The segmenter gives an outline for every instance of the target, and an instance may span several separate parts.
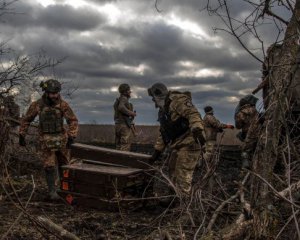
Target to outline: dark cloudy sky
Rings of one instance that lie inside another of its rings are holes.
[[[210,105],[215,108],[215,115],[225,122],[233,122],[233,115],[235,106],[240,97],[251,92],[260,82],[261,71],[261,64],[248,55],[233,37],[221,32],[215,34],[211,28],[221,25],[218,19],[210,16],[205,12],[200,11],[205,1],[195,0],[184,1],[180,0],[159,0],[159,7],[163,12],[157,12],[154,6],[154,1],[148,0],[97,1],[79,0],[20,0],[12,6],[19,14],[3,17],[0,24],[1,30],[1,41],[9,41],[8,45],[20,53],[31,55],[43,49],[49,57],[58,59],[66,57],[64,62],[58,66],[52,74],[67,82],[72,81],[72,85],[79,88],[68,101],[82,122],[112,123],[113,115],[112,105],[118,95],[117,86],[121,83],[128,83],[132,86],[133,96],[131,101],[134,105],[138,115],[136,124],[156,124],[157,111],[147,93],[147,88],[156,82],[162,82],[172,89],[192,92],[193,101],[203,115],[203,106]],[[231,11],[234,16],[243,16],[249,11],[248,7],[239,0],[231,0]],[[257,48],[256,42],[250,38],[245,41],[251,49]],[[272,31],[270,27],[264,30],[270,41],[272,37]],[[261,57],[258,49],[257,54]]]

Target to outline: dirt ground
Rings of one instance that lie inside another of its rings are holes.
[[[182,210],[178,207],[167,209],[167,206],[161,206],[157,200],[141,201],[137,201],[131,204],[130,207],[118,207],[113,211],[105,209],[93,209],[86,207],[69,205],[63,200],[56,202],[51,202],[46,198],[47,194],[46,184],[44,179],[42,167],[38,159],[27,161],[25,156],[24,161],[12,160],[8,165],[8,169],[10,173],[10,183],[7,181],[2,183],[4,187],[0,191],[0,236],[7,236],[2,239],[60,239],[59,236],[55,236],[47,230],[35,224],[33,220],[41,216],[45,217],[74,234],[81,239],[162,239],[163,230],[168,228],[168,232],[178,235],[178,231],[184,227],[184,232],[177,239],[191,239],[196,227],[191,227],[189,222],[181,222]],[[30,200],[26,208],[28,215],[21,213],[20,204],[26,206],[27,200]],[[14,194],[14,191],[18,195],[18,199]],[[186,236],[191,232],[190,236]]]

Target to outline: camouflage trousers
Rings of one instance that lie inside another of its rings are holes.
[[[169,173],[170,179],[175,185],[182,194],[189,195],[191,190],[194,170],[197,164],[202,158],[201,150],[196,145],[191,147],[172,150],[169,159]]]
[[[126,151],[130,151],[131,143],[131,129],[125,124],[116,124],[115,127],[115,139],[116,149],[119,150]]]
[[[215,164],[216,154],[216,148],[217,144],[215,140],[207,140],[205,144],[205,153],[204,155],[205,165],[210,168],[213,168]],[[212,194],[213,193],[213,189],[214,187],[215,181],[213,176],[212,175],[209,179],[208,184],[208,192]]]
[[[207,142],[206,140],[205,147],[204,160],[208,163],[210,163],[213,159],[215,157],[216,151],[216,141],[214,140],[208,140]]]
[[[51,140],[52,138],[46,135],[41,135],[40,138],[40,149],[39,153],[40,157],[43,161],[43,164],[44,168],[53,167],[57,165],[60,166],[68,164],[70,162],[71,154],[70,149],[66,149],[67,140],[67,136],[68,135],[64,134],[59,136],[61,137],[60,147],[53,149],[50,148],[49,144],[47,144],[47,141]]]
[[[46,149],[41,150],[40,155],[41,159],[43,160],[43,164],[44,168],[53,167],[57,166],[55,165],[61,166],[69,163],[70,159],[70,149],[63,148],[63,149],[55,151],[53,151]]]

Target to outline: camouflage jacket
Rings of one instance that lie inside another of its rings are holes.
[[[214,115],[211,113],[207,113],[204,117],[203,122],[204,120],[204,127],[206,139],[208,141],[216,141],[217,137],[217,133],[222,131],[223,128],[226,128],[226,124],[221,123],[220,121],[216,119]]]
[[[116,124],[126,124],[133,120],[131,116],[129,115],[132,113],[133,109],[133,105],[131,103],[130,104],[127,96],[122,95],[118,98],[117,98],[114,104],[114,120]]]
[[[258,114],[258,113],[255,107],[248,104],[242,106],[239,111],[235,114],[235,124],[237,129],[243,129],[241,130],[245,133],[247,133],[249,128],[252,121]]]
[[[46,105],[45,101],[44,100],[44,95],[42,98],[32,103],[26,113],[24,117],[22,118],[20,128],[18,133],[24,136],[25,136],[27,132],[31,122],[35,119],[35,117],[41,113],[43,106],[48,106],[46,107],[53,108],[61,110],[62,116],[66,121],[68,125],[68,129],[67,130],[64,126],[61,134],[65,136],[65,137],[69,136],[70,137],[76,137],[78,132],[78,122],[77,118],[70,107],[67,102],[60,98],[59,99],[56,104],[52,106]],[[41,130],[41,127],[39,127],[39,131],[40,135],[44,135],[43,134]]]
[[[193,146],[195,145],[195,141],[192,134],[191,130],[194,128],[199,128],[204,130],[204,124],[200,114],[197,109],[192,103],[192,101],[190,93],[183,93],[175,91],[170,91],[166,99],[166,105],[168,105],[168,114],[170,115],[171,121],[175,123],[180,117],[182,117],[188,120],[188,131],[181,136],[177,138],[173,141],[168,144],[172,148],[180,148]],[[166,146],[165,142],[164,142],[161,133],[157,140],[155,145],[155,149],[159,151],[163,151]]]
[[[242,144],[242,150],[252,154],[254,151],[256,147],[258,141],[261,134],[262,123],[260,121],[258,113],[252,120],[249,127],[246,137],[245,141]]]

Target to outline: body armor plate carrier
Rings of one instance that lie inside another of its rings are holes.
[[[47,106],[43,105],[41,108],[40,114],[39,116],[40,128],[43,134],[59,134],[63,132],[63,118],[62,114],[61,109],[53,107]]]
[[[189,120],[183,117],[178,118],[176,121],[172,121],[171,118],[170,114],[166,112],[160,111],[158,120],[160,123],[160,132],[163,140],[165,144],[167,144],[172,141],[181,136],[189,130]]]

